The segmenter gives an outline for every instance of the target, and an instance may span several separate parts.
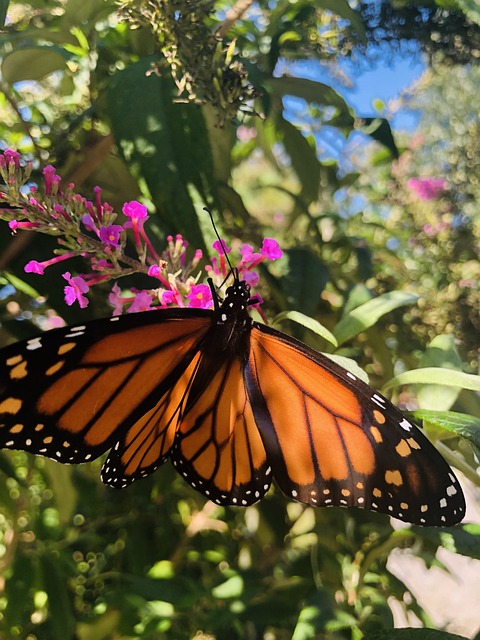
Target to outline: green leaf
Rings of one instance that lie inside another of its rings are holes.
[[[137,179],[145,181],[158,212],[163,233],[182,233],[195,248],[206,248],[196,212],[195,203],[201,209],[205,204],[213,209],[216,205],[216,184],[213,173],[213,163],[207,131],[202,112],[195,104],[175,104],[176,88],[168,72],[164,69],[161,76],[152,72],[152,64],[159,61],[155,58],[146,58],[118,73],[113,77],[108,90],[108,102],[114,135],[123,158]],[[155,223],[153,215],[150,222]]]
[[[358,363],[354,360],[350,358],[336,354],[322,353],[327,357],[341,366],[348,371],[349,371],[358,378],[362,380],[367,384],[369,384],[369,380],[368,375],[363,369],[359,367]]]
[[[308,204],[318,199],[318,195],[320,182],[320,172],[321,166],[316,154],[315,146],[310,144],[297,127],[282,117],[277,118],[277,129],[281,132],[286,153],[290,157],[293,170],[295,171],[302,186],[302,197]]]
[[[287,95],[294,96],[303,99],[309,103],[334,107],[344,114],[348,116],[352,127],[354,122],[354,117],[351,109],[345,100],[330,86],[326,84],[302,78],[286,76],[278,78],[269,78],[265,80],[265,84],[276,97],[281,98]]]
[[[480,418],[458,412],[446,411],[422,410],[416,410],[408,413],[416,420],[421,420],[445,430],[455,433],[473,442],[474,445],[480,449]]]
[[[281,278],[281,286],[286,296],[288,305],[292,308],[301,312],[308,316],[312,316],[317,311],[321,294],[330,278],[328,267],[322,262],[318,256],[308,249],[298,248],[285,250],[284,255],[289,273]]]
[[[9,4],[9,0],[0,0],[0,26],[4,27]]]
[[[55,71],[64,70],[66,67],[66,60],[71,56],[65,50],[55,47],[38,47],[18,49],[7,55],[2,62],[2,73],[6,81],[12,84],[22,81],[31,80],[37,81],[42,79],[49,74]]]
[[[440,367],[451,370],[462,371],[462,362],[455,346],[455,339],[453,335],[439,335],[434,338],[422,356],[419,362],[419,368],[432,367]],[[456,400],[461,390],[459,387],[452,387],[427,384],[429,385],[418,385],[416,390],[419,407],[423,409],[434,409],[438,411],[445,411],[449,409]]]
[[[469,374],[462,372],[438,368],[428,367],[404,372],[394,377],[384,386],[384,391],[397,386],[413,384],[436,384],[476,391],[480,391],[480,376]]]
[[[375,298],[361,305],[343,317],[336,326],[333,332],[339,344],[344,343],[376,323],[380,317],[399,307],[407,305],[413,304],[419,299],[416,295],[399,291],[391,291]]]
[[[8,282],[18,291],[28,296],[33,299],[39,298],[40,293],[26,282],[12,273],[8,272],[3,272],[3,275]]]
[[[362,118],[360,121],[362,131],[384,146],[385,148],[389,150],[393,158],[398,159],[400,155],[398,148],[396,144],[392,130],[387,119],[379,117],[374,118]]]
[[[477,0],[456,0],[459,7],[465,14],[469,20],[480,26],[480,7]]]
[[[223,583],[213,588],[212,589],[212,594],[214,598],[220,599],[224,599],[237,598],[241,596],[244,590],[244,583],[243,578],[239,575],[234,575],[229,578]]]
[[[45,636],[52,640],[63,640],[74,636],[75,621],[72,604],[69,598],[66,588],[66,584],[68,577],[62,570],[63,566],[59,559],[51,554],[47,552],[40,557],[43,576],[43,584],[48,597],[48,606],[49,614],[45,626],[48,630]]]
[[[365,26],[359,13],[353,9],[351,7],[347,0],[317,0],[318,5],[348,20],[352,26],[362,38],[363,41],[366,42],[365,31]]]
[[[337,341],[331,332],[317,320],[297,311],[285,311],[276,315],[272,322],[272,326],[278,325],[284,320],[290,320],[303,326],[309,329],[318,335],[319,335],[335,346],[337,346]]]
[[[77,502],[77,492],[71,480],[72,472],[72,467],[63,465],[53,460],[47,458],[44,462],[46,473],[48,474],[53,491],[56,500],[60,521],[63,525],[69,523],[74,512]]]
[[[468,640],[468,638],[438,630],[422,628],[403,628],[401,629],[392,629],[384,632],[374,633],[368,633],[364,635],[362,640]]]
[[[480,525],[476,523],[470,523],[464,525],[441,529],[430,527],[425,528],[421,527],[412,527],[412,531],[417,531],[420,537],[427,540],[435,546],[443,546],[448,550],[475,559],[480,559]]]

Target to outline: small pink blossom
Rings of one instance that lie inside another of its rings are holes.
[[[132,313],[152,310],[153,297],[144,291],[140,291],[135,297],[132,303],[127,312]]]
[[[260,279],[260,275],[257,272],[253,271],[245,271],[242,275],[242,280],[244,281],[252,287],[256,287],[258,284]]]
[[[40,275],[43,275],[45,267],[44,264],[39,262],[35,260],[30,260],[24,267],[24,271],[27,273],[32,273]]]
[[[137,201],[131,201],[126,203],[125,203],[122,209],[124,215],[128,217],[131,221],[135,220],[144,222],[149,218],[146,206]]]
[[[164,290],[161,295],[160,298],[160,302],[162,306],[167,306],[174,303],[176,299],[175,294],[173,291],[169,290]]]
[[[121,297],[121,290],[118,284],[119,283],[115,283],[108,297],[109,303],[114,307],[113,316],[120,316],[123,312],[123,307],[125,299]]]
[[[81,222],[88,231],[92,231],[96,233],[97,235],[99,234],[96,223],[95,222],[91,214],[86,214],[81,218]]]
[[[5,159],[1,164],[4,164],[5,160],[8,165],[14,165],[16,169],[20,169],[20,162],[21,154],[16,151],[10,149],[6,149],[1,157]]]
[[[205,284],[201,284],[197,285],[192,285],[190,292],[186,297],[189,301],[189,308],[197,308],[206,309],[211,308],[213,301],[212,297],[212,293],[209,286]]]
[[[60,182],[61,180],[60,176],[56,175],[56,169],[51,165],[47,165],[43,170],[44,181],[45,185],[45,195],[51,195],[55,188]]]
[[[102,226],[100,229],[100,240],[111,247],[118,248],[120,247],[120,235],[124,230],[122,226],[118,225],[110,225],[108,226]]]
[[[157,264],[153,264],[155,265],[151,265],[148,270],[148,274],[150,277],[154,277],[157,278],[161,275],[161,271],[159,265]]]
[[[278,259],[282,257],[283,253],[279,246],[279,243],[275,240],[271,238],[264,238],[261,250],[262,255],[266,257],[266,258],[270,260],[274,260]]]
[[[228,248],[225,241],[222,238],[221,240],[217,240],[212,244],[212,248],[214,249],[221,255],[227,254],[231,252],[231,248]]]
[[[256,262],[262,259],[261,254],[253,252],[253,247],[248,244],[243,244],[240,248],[240,252],[242,256],[242,263],[247,263]]]
[[[420,200],[425,201],[429,201],[437,198],[447,188],[448,184],[443,178],[411,178],[408,182],[409,189],[417,195]]]
[[[89,302],[87,298],[83,295],[89,291],[89,286],[81,276],[76,276],[72,277],[70,273],[67,272],[61,275],[68,282],[68,286],[64,287],[65,301],[70,306],[76,301],[78,301],[80,307],[85,308],[88,306]]]

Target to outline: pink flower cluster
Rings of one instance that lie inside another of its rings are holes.
[[[101,188],[95,187],[93,203],[74,192],[74,184],[69,184],[65,192],[60,191],[61,179],[50,164],[43,171],[44,185],[41,194],[34,185],[25,193],[25,186],[32,167],[22,170],[19,153],[7,149],[0,157],[0,171],[7,188],[0,192],[0,197],[6,205],[0,211],[0,218],[7,219],[13,234],[19,229],[29,229],[58,236],[59,247],[55,256],[43,261],[32,260],[25,265],[26,272],[42,275],[48,267],[81,255],[89,266],[88,272],[72,276],[68,270],[61,275],[67,283],[64,287],[64,299],[69,306],[77,302],[82,309],[89,305],[87,294],[92,286],[111,280],[116,281],[109,296],[115,315],[171,306],[199,308],[213,308],[212,292],[209,285],[199,282],[201,273],[193,274],[203,257],[201,250],[196,250],[187,260],[187,243],[181,235],[167,237],[167,247],[161,254],[157,252],[144,227],[149,217],[146,207],[137,201],[127,202],[121,209],[126,221],[118,225],[117,215],[109,204],[101,201]],[[240,259],[236,267],[239,277],[254,288],[261,278],[255,269],[263,260],[276,260],[283,255],[276,240],[265,238],[260,250],[256,253],[250,245],[244,244],[239,248]],[[219,288],[234,276],[228,259],[231,250],[222,239],[212,244],[216,253],[205,267],[206,273]],[[117,281],[121,277],[141,272],[152,279],[152,287],[147,289],[122,291]],[[137,258],[125,254],[127,235],[130,231],[133,236]]]
[[[416,194],[419,199],[423,201],[429,201],[438,198],[447,188],[448,184],[443,178],[411,178],[408,182],[409,189]]]

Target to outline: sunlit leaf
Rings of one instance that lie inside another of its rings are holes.
[[[399,307],[413,304],[418,300],[418,296],[400,291],[391,291],[366,302],[353,310],[342,318],[336,326],[333,332],[339,344],[344,343],[376,323],[380,317]]]

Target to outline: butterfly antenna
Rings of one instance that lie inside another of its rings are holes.
[[[227,263],[236,280],[238,279],[238,274],[236,270],[232,266],[228,257],[225,246],[224,242],[220,236],[214,222],[212,212],[206,207],[203,209],[209,214],[212,225],[225,257]]]

